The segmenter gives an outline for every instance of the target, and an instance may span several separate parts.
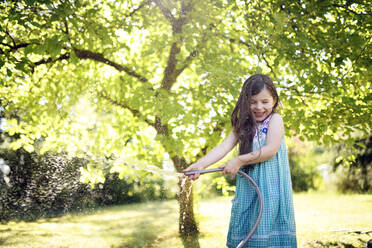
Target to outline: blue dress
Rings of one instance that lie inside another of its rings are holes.
[[[266,161],[251,165],[244,166],[240,169],[247,173],[257,184],[262,194],[263,200],[263,209],[262,218],[255,233],[247,243],[245,247],[256,247],[263,248],[267,247],[284,248],[290,248],[297,247],[296,232],[292,195],[292,187],[287,152],[283,135],[280,147],[276,155]],[[258,215],[259,206],[257,194],[252,184],[242,176],[237,173],[236,180],[236,193],[232,203],[231,217],[227,239],[227,246],[230,248],[236,248],[240,242],[244,239],[254,224]],[[265,145],[266,139],[266,134],[271,116],[258,126],[258,132],[253,141],[253,151]]]

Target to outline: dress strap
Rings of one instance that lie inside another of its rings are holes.
[[[272,112],[262,123],[258,125],[255,133],[254,139],[257,139],[261,134],[265,134],[266,135],[268,130],[268,126],[270,121],[273,114]]]
[[[263,127],[268,127],[268,125],[272,117],[273,113],[272,113],[263,121],[262,126]]]

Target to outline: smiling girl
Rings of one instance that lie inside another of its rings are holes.
[[[235,248],[245,237],[254,224],[259,210],[259,204],[255,189],[237,172],[242,169],[258,184],[263,197],[263,212],[261,221],[255,233],[244,247],[297,247],[296,234],[292,196],[292,186],[287,153],[284,138],[284,127],[282,118],[276,111],[279,101],[279,97],[272,81],[267,75],[257,74],[248,78],[244,83],[238,100],[231,117],[231,122],[233,129],[224,141],[195,163],[189,166],[185,171],[202,170],[220,160],[239,143],[239,155],[219,167],[224,169],[222,173],[236,175],[236,192],[233,202],[227,242],[229,248]],[[188,178],[195,181],[201,175],[193,174]]]

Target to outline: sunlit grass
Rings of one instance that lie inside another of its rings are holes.
[[[70,214],[60,218],[44,219],[33,222],[12,222],[5,225],[0,225],[0,247],[113,247],[117,248],[122,247],[132,248],[147,247],[167,248],[172,247],[182,247],[182,242],[178,235],[178,206],[175,200],[163,202],[155,202],[103,208],[90,213],[80,214]],[[295,194],[295,205],[298,239],[299,247],[353,247],[363,247],[366,241],[372,238],[372,234],[349,234],[342,229],[372,231],[372,195],[345,195],[310,193],[308,194]],[[212,248],[217,247],[225,247],[226,238],[231,206],[231,198],[222,198],[217,198],[197,201],[195,208],[201,232],[199,239],[200,247]]]
[[[344,230],[372,231],[372,195],[350,195],[328,194],[297,194],[294,199],[295,205],[296,218],[299,247],[352,247],[346,245],[352,245],[355,247],[365,247],[365,242],[372,238],[372,234],[360,234],[348,233]],[[320,244],[329,244],[326,246]]]

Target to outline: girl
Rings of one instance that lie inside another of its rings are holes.
[[[202,170],[221,159],[239,143],[239,155],[222,165],[223,173],[236,175],[236,193],[232,203],[231,217],[227,239],[227,247],[235,248],[245,237],[254,224],[257,216],[259,207],[258,200],[254,187],[243,177],[236,172],[242,170],[252,177],[259,187],[263,197],[263,212],[261,221],[255,233],[245,247],[297,247],[295,223],[292,196],[292,186],[287,153],[284,141],[284,129],[282,117],[275,112],[279,101],[278,95],[271,79],[265,75],[257,74],[248,78],[243,85],[239,98],[231,116],[231,122],[233,129],[224,141],[195,163],[188,167],[185,171]],[[195,180],[201,175],[193,174],[188,179]]]

